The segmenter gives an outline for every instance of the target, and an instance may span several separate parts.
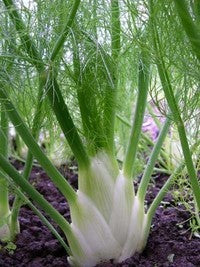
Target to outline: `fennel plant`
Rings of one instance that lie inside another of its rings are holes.
[[[57,223],[65,234],[68,241],[69,247],[65,244],[65,248],[68,252],[70,265],[79,266],[93,266],[98,263],[112,258],[116,262],[120,262],[131,256],[136,252],[141,252],[145,247],[149,233],[152,219],[157,207],[180,172],[185,166],[183,161],[166,182],[148,209],[145,206],[145,199],[150,179],[172,120],[177,123],[181,143],[197,206],[199,208],[199,194],[200,189],[191,157],[193,149],[189,149],[184,127],[164,62],[152,16],[153,12],[153,6],[150,0],[150,18],[145,28],[139,24],[137,32],[139,40],[137,51],[137,97],[131,131],[128,139],[125,156],[120,169],[115,154],[115,121],[117,106],[119,86],[120,68],[120,57],[124,48],[121,41],[123,36],[120,20],[120,11],[122,3],[117,0],[112,0],[108,6],[110,13],[110,20],[103,33],[111,39],[105,46],[101,44],[101,37],[98,33],[101,27],[95,23],[92,28],[95,33],[93,38],[85,29],[79,28],[84,16],[89,16],[86,9],[81,9],[80,0],[70,1],[72,5],[65,23],[61,17],[63,28],[57,27],[59,34],[54,42],[50,41],[46,51],[47,55],[41,55],[40,50],[28,28],[25,24],[21,15],[12,0],[3,0],[7,12],[16,30],[28,62],[34,67],[39,79],[37,108],[34,116],[32,129],[28,126],[9,93],[12,83],[0,81],[0,101],[9,119],[29,150],[23,176],[12,167],[3,151],[0,154],[0,166],[3,171],[2,176],[5,181],[12,179],[17,186],[19,196],[15,199],[14,208],[9,227],[11,231],[15,227],[22,198],[27,199],[19,188],[25,193]],[[147,100],[150,85],[153,63],[157,64],[158,72],[170,110],[163,125],[157,140],[150,155],[137,191],[133,188],[133,176]],[[43,101],[48,97],[49,105],[78,163],[78,191],[74,190],[48,158],[37,143],[38,136],[41,125],[41,112]],[[30,174],[33,158],[37,160],[69,203],[72,223],[68,223],[64,217],[55,210],[27,180]],[[80,131],[70,109],[70,105],[64,95],[61,74],[64,68],[67,73],[67,79],[63,78],[65,82],[69,80],[75,89],[76,99],[82,127]],[[151,62],[151,54],[145,46],[148,35],[152,34],[154,49],[159,58],[156,57],[156,62]],[[70,48],[72,57],[71,66],[64,67],[62,62],[66,56],[66,41]],[[93,4],[93,18],[97,21],[97,5]],[[128,9],[133,20],[132,5],[128,2]],[[38,213],[37,209],[30,203],[31,207]]]

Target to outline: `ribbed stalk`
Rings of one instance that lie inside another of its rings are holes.
[[[146,53],[142,53],[139,64],[138,83],[138,93],[136,107],[131,133],[125,158],[123,168],[123,172],[125,176],[126,177],[130,179],[132,177],[138,146],[141,133],[142,125],[144,117],[147,100],[148,91],[149,83],[149,64]]]

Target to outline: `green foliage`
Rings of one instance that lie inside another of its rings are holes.
[[[8,205],[8,189],[7,182],[10,178],[54,219],[67,236],[71,250],[63,244],[71,256],[69,262],[81,265],[91,266],[112,256],[116,261],[120,261],[143,249],[146,243],[152,219],[156,209],[173,182],[178,178],[180,185],[187,191],[188,186],[181,182],[180,174],[186,165],[194,199],[191,207],[197,220],[200,203],[200,189],[193,157],[194,147],[199,145],[199,124],[196,119],[199,112],[199,38],[196,26],[199,22],[198,7],[192,0],[190,9],[184,0],[183,7],[176,1],[141,0],[124,2],[119,0],[103,1],[37,1],[27,6],[27,2],[15,3],[11,0],[3,0],[2,5],[0,57],[1,65],[0,92],[1,112],[6,114],[28,149],[25,167],[21,175],[11,166],[4,151],[0,151],[0,166],[5,173],[0,173],[4,182],[6,190],[3,206]],[[34,157],[45,170],[55,184],[69,202],[73,224],[69,224],[27,181],[29,177]],[[79,171],[79,190],[76,192],[53,165],[54,151],[66,145],[66,140],[78,163]],[[154,104],[166,120],[155,143],[142,133],[142,125],[147,107],[159,127],[159,121],[147,105],[151,95]],[[161,166],[171,174],[147,211],[144,206],[145,197],[154,167],[158,159]],[[162,146],[172,123],[176,126],[185,162],[181,159],[176,166],[171,167],[167,158],[170,154]],[[25,195],[18,193],[11,211],[11,236],[16,232],[19,209]],[[137,193],[133,190],[132,180],[138,172],[144,171]],[[45,136],[44,144],[46,151],[38,145],[41,134]],[[33,210],[39,214],[36,208],[28,201]],[[1,134],[4,127],[1,119]],[[49,226],[56,236],[60,238],[54,230]],[[117,161],[120,154],[120,167]],[[177,31],[182,26],[184,30]],[[191,221],[193,229],[195,223]]]

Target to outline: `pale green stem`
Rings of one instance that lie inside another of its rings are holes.
[[[151,176],[156,162],[166,136],[169,130],[170,124],[171,122],[169,118],[167,118],[162,128],[156,143],[153,149],[147,164],[147,166],[142,177],[138,190],[137,194],[139,199],[140,199],[143,203],[144,201]]]
[[[131,133],[125,158],[123,166],[123,172],[126,178],[130,179],[132,177],[134,166],[137,151],[139,142],[139,140],[141,133],[142,125],[144,117],[147,100],[149,81],[149,63],[147,59],[147,55],[143,53],[140,60],[139,64],[138,83],[138,94],[135,113]]]

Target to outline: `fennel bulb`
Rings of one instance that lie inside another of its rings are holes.
[[[144,248],[146,241],[144,235],[146,228],[146,217],[143,204],[134,193],[133,185],[131,179],[127,179],[123,174],[113,163],[109,156],[103,152],[99,152],[91,161],[90,169],[84,172],[80,170],[80,185],[77,194],[77,201],[71,207],[71,216],[72,220],[71,227],[74,236],[73,240],[69,241],[73,256],[69,257],[70,264],[77,266],[93,266],[102,261],[112,259],[116,262],[120,262],[133,255],[135,252],[140,251]],[[79,244],[74,247],[74,243]]]

